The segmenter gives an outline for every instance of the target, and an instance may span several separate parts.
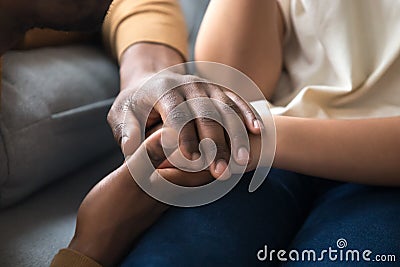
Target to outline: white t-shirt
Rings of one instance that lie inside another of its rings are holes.
[[[284,53],[284,65],[286,69],[287,75],[282,75],[274,100],[275,107],[271,108],[272,113],[300,117],[349,119],[354,118],[387,117],[400,116],[400,0],[280,0],[280,5],[285,18],[286,30]]]

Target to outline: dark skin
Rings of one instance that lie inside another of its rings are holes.
[[[107,176],[93,188],[83,201],[79,209],[75,234],[68,248],[78,251],[105,266],[115,266],[130,250],[140,235],[160,218],[169,206],[154,199],[141,190],[132,177],[125,162],[116,170]],[[213,181],[213,177],[209,171],[205,171],[194,173],[188,173],[175,168],[169,164],[161,146],[159,130],[163,126],[160,123],[147,132],[145,141],[146,151],[158,173],[171,182],[187,187],[204,185]],[[260,144],[261,140],[259,135],[250,134],[251,155],[252,159],[246,170],[254,170],[258,162],[260,151]],[[143,167],[136,154],[140,149],[140,147],[132,157],[130,167]]]
[[[68,248],[78,251],[95,260],[103,266],[115,266],[129,251],[139,235],[148,228],[167,210],[168,206],[154,199],[141,190],[132,177],[125,162],[116,170],[107,176],[93,188],[83,201],[79,209],[75,234]],[[163,152],[161,144],[160,130],[149,136],[132,157],[130,166],[142,168],[142,164],[138,154],[143,146],[147,147],[146,151],[155,167],[159,167],[166,158]],[[166,168],[157,170],[164,178],[174,183],[186,186],[194,186],[208,183],[213,180],[212,176],[206,171],[192,175],[188,181],[188,174],[173,168]],[[150,132],[155,131],[157,127]]]
[[[183,62],[183,58],[176,50],[163,45],[144,43],[140,43],[132,46],[124,52],[121,65],[121,92],[109,113],[108,120],[116,138],[129,154],[133,153],[143,139],[136,140],[141,126],[152,127],[161,121],[171,128],[185,119],[184,113],[173,114],[173,120],[166,122],[167,115],[174,112],[174,108],[187,100],[194,99],[201,97],[217,100],[227,105],[239,115],[250,132],[256,134],[260,134],[259,123],[250,107],[236,95],[228,90],[204,83],[195,83],[170,91],[157,102],[148,120],[144,121],[140,111],[144,105],[152,106],[153,102],[147,97],[140,97],[140,105],[131,105],[124,122],[126,104],[137,91],[142,81],[151,75],[165,68]],[[74,0],[70,1],[62,0],[38,0],[34,1],[22,0],[0,0],[0,55],[12,47],[23,37],[25,32],[34,27],[45,27],[64,30],[82,30],[95,29],[100,25],[109,5],[112,0],[88,0],[82,1]],[[213,139],[217,147],[217,154],[210,167],[210,171],[214,178],[219,178],[226,171],[230,153],[239,165],[246,165],[249,160],[249,152],[245,145],[246,136],[241,136],[235,124],[228,125],[236,138],[231,144],[234,150],[230,151],[229,142],[225,136],[223,127],[216,122],[203,116],[210,114],[227,122],[231,122],[233,115],[210,101],[206,101],[202,104],[197,106],[186,105],[187,111],[200,118],[187,124],[181,132],[180,143],[183,154],[189,159],[196,159],[199,155],[199,141],[206,138]],[[193,82],[198,78],[171,72],[161,78],[160,88],[169,81]],[[157,84],[148,90],[144,95],[154,99],[160,91],[156,91]]]
[[[125,164],[101,181],[85,199],[79,210],[75,235],[69,247],[78,251],[107,266],[117,263],[129,249],[138,236],[161,216],[168,206],[154,200],[142,191],[133,180]],[[15,45],[24,35],[27,30],[38,27],[60,30],[97,30],[112,0],[39,0],[35,1],[21,0],[0,0],[0,55]],[[143,140],[128,139],[133,136],[135,129],[131,128],[126,132],[131,135],[122,136],[121,126],[124,126],[124,115],[121,108],[126,101],[137,89],[142,80],[165,68],[183,62],[183,58],[175,49],[159,44],[140,43],[132,46],[123,54],[121,66],[121,92],[110,113],[108,118],[116,138],[123,146],[130,147],[132,154]],[[199,119],[186,127],[180,137],[182,149],[189,158],[198,152],[198,140],[208,137],[216,141],[218,147],[217,160],[211,164],[210,170],[190,175],[188,180],[188,173],[173,168],[165,162],[153,162],[155,166],[165,166],[158,171],[167,179],[177,184],[189,186],[197,186],[207,183],[220,176],[226,166],[229,156],[228,142],[225,138],[221,127],[212,121]],[[173,97],[164,97],[156,106],[148,121],[143,122],[148,129],[161,125],[170,109],[189,99],[199,96],[206,96],[217,99],[233,108],[241,117],[250,132],[259,134],[255,116],[247,105],[228,92],[220,88],[200,85],[193,88],[181,88],[171,93]],[[222,117],[219,107],[209,106],[199,108],[199,115],[210,110]],[[181,80],[189,77],[176,73],[170,73],[165,79]],[[235,160],[244,165],[248,163],[250,156],[240,158],[234,153]],[[159,159],[162,152],[158,152],[158,145],[148,147]],[[224,160],[222,171],[216,171],[219,160]],[[157,142],[157,136],[146,140],[148,144]],[[138,117],[138,113],[131,112],[129,118]],[[232,143],[236,150],[240,147],[241,143]]]
[[[92,190],[84,200],[79,210],[75,235],[68,247],[90,257],[105,266],[112,266],[118,263],[129,251],[142,233],[154,223],[167,210],[168,206],[153,199],[140,189],[133,179],[125,163],[105,178],[97,185]],[[157,141],[157,138],[148,138],[147,136],[163,126],[163,113],[168,112],[161,108],[154,111],[147,122],[140,122],[138,116],[129,109],[130,115],[127,121],[124,121],[124,104],[138,88],[140,83],[153,74],[170,66],[183,62],[183,57],[175,50],[162,44],[139,43],[130,47],[123,55],[120,68],[121,84],[121,91],[108,115],[108,121],[113,130],[116,140],[121,143],[124,151],[130,150],[128,154],[134,153],[143,141],[139,138],[131,138],[136,135],[134,127],[141,127],[140,123],[144,123],[147,131],[146,143]],[[153,165],[158,166],[158,171],[165,179],[182,186],[199,186],[211,182],[217,174],[212,171],[204,171],[196,173],[188,173],[173,167],[166,160]],[[253,170],[258,162],[260,145],[259,130],[250,127],[250,142],[251,146],[249,158],[245,163],[249,162],[247,170]],[[152,149],[156,152],[149,152],[149,156],[158,154],[158,160],[163,154],[161,149]],[[180,149],[188,149],[182,140],[187,136],[180,134]],[[244,112],[248,123],[252,125],[252,114]],[[172,72],[170,77],[179,79],[183,76]],[[179,103],[170,103],[165,99],[166,105],[175,106]],[[197,139],[190,145],[197,148],[198,142]],[[125,131],[127,126],[129,136],[122,136]],[[216,129],[210,127],[211,131]]]
[[[168,127],[173,127],[183,121],[188,113],[202,117],[202,115],[212,114],[226,122],[232,122],[231,116],[233,115],[208,101],[204,101],[201,105],[193,106],[187,104],[186,108],[187,112],[174,114],[175,107],[188,100],[200,97],[218,100],[230,107],[242,120],[249,132],[260,135],[260,130],[255,116],[249,105],[230,91],[216,86],[204,83],[193,83],[189,85],[182,86],[170,91],[165,95],[153,106],[153,99],[161,95],[162,91],[169,83],[190,82],[196,81],[197,77],[190,76],[172,72],[165,73],[160,79],[153,82],[154,86],[150,86],[136,95],[141,85],[147,78],[164,69],[177,64],[183,63],[183,57],[175,50],[165,45],[148,43],[138,43],[127,49],[122,56],[120,71],[121,81],[121,91],[110,111],[108,117],[108,121],[113,131],[115,138],[122,146],[126,154],[132,154],[143,140],[136,137],[141,136],[140,128],[150,128],[159,123],[165,123]],[[228,140],[225,136],[223,127],[213,120],[202,118],[189,122],[183,129],[180,135],[180,144],[182,153],[190,160],[198,159],[199,151],[199,141],[205,138],[209,138],[215,141],[218,151],[215,159],[211,164],[210,169],[211,175],[215,178],[219,178],[227,167],[231,151]],[[236,138],[232,143],[232,156],[239,165],[246,165],[249,161],[249,151],[243,150],[239,153],[239,149],[245,146],[244,142],[248,138],[239,133],[237,125],[228,125]],[[145,122],[146,114],[142,111],[149,106],[153,108],[148,118]],[[171,112],[174,119],[170,122],[166,121],[167,115],[171,116]]]

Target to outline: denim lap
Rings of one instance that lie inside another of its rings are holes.
[[[152,266],[173,267],[182,266],[205,267],[204,262],[208,266],[266,266],[257,260],[257,252],[267,243],[277,247],[287,247],[302,224],[311,203],[309,180],[300,175],[282,170],[273,169],[264,183],[257,191],[249,194],[248,189],[251,174],[246,174],[234,189],[223,198],[213,203],[198,208],[172,208],[151,228],[144,235],[123,263],[122,267],[135,266],[148,267]]]

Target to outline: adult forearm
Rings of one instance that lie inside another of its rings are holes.
[[[275,118],[277,133],[277,147],[274,166],[280,168],[319,177],[349,182],[382,185],[400,185],[400,117],[373,119],[341,120],[329,120],[307,119],[278,116]]]
[[[78,252],[88,257],[105,266],[114,266],[128,251],[137,238],[141,234],[159,218],[167,208],[166,205],[157,201],[142,191],[132,178],[126,164],[122,166],[102,180],[99,184],[92,189],[90,193],[86,196],[79,209],[75,234],[68,248]]]
[[[129,87],[131,83],[135,83],[143,78],[169,67],[184,62],[184,59],[180,53],[173,48],[163,44],[141,42],[132,45],[124,52],[121,58],[121,66],[120,70],[121,82],[121,91]]]

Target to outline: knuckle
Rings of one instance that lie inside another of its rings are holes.
[[[174,78],[167,75],[159,75],[148,81],[143,85],[143,92],[150,93],[157,97],[158,97],[166,93],[172,88],[174,87],[177,82]]]
[[[242,99],[234,92],[230,90],[226,89],[225,91],[224,89],[224,93],[235,102],[240,101],[242,101]]]
[[[229,102],[223,104],[225,105],[222,105],[222,111],[225,113],[230,114],[237,113],[235,114],[240,114],[240,111],[236,104],[233,104],[235,103],[229,101]]]
[[[198,83],[207,82],[206,80],[200,77],[193,75],[189,74],[185,74],[187,75],[184,75],[183,79],[185,83]]]
[[[204,94],[204,90],[203,90],[197,86],[196,86],[192,84],[187,84],[182,87],[182,89],[183,93],[186,99],[192,99],[207,96]]]
[[[193,138],[189,138],[187,139],[183,139],[179,140],[179,145],[183,147],[189,151],[190,153],[195,152],[199,150],[199,143],[197,139]]]
[[[254,113],[250,108],[246,108],[244,112],[244,116],[251,119],[254,118],[255,118],[255,114]]]
[[[123,133],[124,128],[125,130],[126,124],[126,123],[121,122],[119,123],[118,123],[112,128],[113,134],[117,142],[120,143]]]
[[[183,85],[182,87],[185,93],[189,95],[194,95],[198,97],[205,96],[207,96],[210,89],[210,88],[214,86],[208,81],[206,79],[191,75],[186,75],[184,79]]]
[[[176,107],[176,104],[180,102],[180,97],[177,91],[175,90],[171,90],[169,91],[160,97],[158,102],[161,103],[162,106],[167,109],[172,109]]]
[[[233,136],[229,136],[230,140],[231,138],[231,143],[234,144],[243,144],[247,142],[245,141],[249,141],[249,138],[247,134],[246,135],[240,134],[234,134]]]
[[[115,119],[114,120],[115,116],[115,110],[114,112],[113,108],[111,108],[108,113],[107,116],[107,120],[108,124],[112,127],[114,123]]]
[[[217,128],[220,127],[219,123],[218,123],[214,120],[208,117],[202,117],[198,118],[199,121],[201,126],[209,127],[213,128]]]
[[[182,86],[182,91],[186,99],[193,99],[205,97],[208,97],[206,87],[202,82],[192,82],[190,83],[186,83],[186,84]]]
[[[230,97],[231,101],[235,104],[236,107],[235,107],[238,112],[243,113],[243,115],[250,113],[251,115],[253,112],[251,108],[250,108],[248,103],[244,100],[238,96],[235,95],[235,97]]]
[[[198,113],[200,117],[211,118],[216,117],[218,113],[216,111],[212,110],[204,109],[199,110],[199,113]]]
[[[108,123],[111,128],[115,128],[118,123],[119,120],[121,116],[121,113],[117,111],[115,104],[114,106],[112,106],[107,115],[107,121]]]
[[[220,120],[221,118],[219,112],[213,108],[204,108],[204,106],[200,109],[198,109],[197,114],[197,115],[199,118],[203,118],[211,120]]]
[[[175,124],[182,124],[188,121],[189,117],[187,113],[182,110],[175,109],[171,111],[168,116],[170,121],[170,123]]]
[[[217,157],[218,156],[224,158],[225,158],[229,155],[229,151],[225,144],[221,144],[217,143],[216,146]]]
[[[126,98],[126,100],[120,105],[119,110],[123,112],[132,111],[130,112],[137,113],[141,106],[142,107],[147,106],[148,99],[141,95],[143,94],[140,93],[138,94],[133,94]]]
[[[198,141],[197,137],[196,137],[192,135],[185,135],[181,136],[180,140],[180,144],[185,145],[190,145],[197,144],[198,142]]]
[[[125,100],[127,101],[118,101],[114,102],[114,103],[110,109],[107,116],[107,119],[112,120],[112,119],[117,117],[126,112],[129,111],[130,103],[131,103],[130,100]]]
[[[156,153],[155,151],[151,152],[149,151],[148,153],[150,158],[153,159],[151,160],[157,164],[162,162],[163,160],[164,162],[164,158],[162,154],[160,153]]]

